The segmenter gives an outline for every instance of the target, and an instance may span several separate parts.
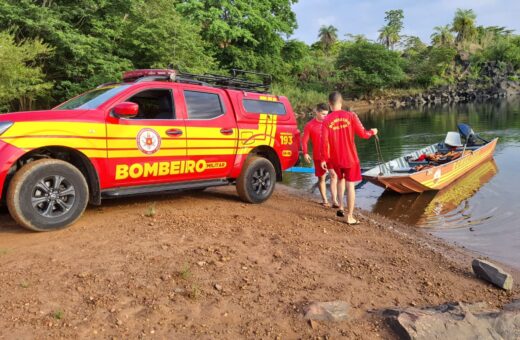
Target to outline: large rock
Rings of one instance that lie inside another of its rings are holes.
[[[342,301],[333,301],[331,302],[315,302],[308,306],[305,310],[305,319],[310,320],[333,321],[339,321],[347,319],[349,306],[346,302]]]
[[[511,275],[507,273],[501,268],[488,261],[483,260],[479,259],[474,259],[472,262],[472,268],[476,276],[493,284],[503,289],[507,290],[511,290],[513,286],[513,279]]]
[[[421,309],[415,308],[404,308],[386,309],[383,313],[391,327],[401,339],[412,339],[416,340],[431,339],[520,339],[520,304],[516,302],[504,307],[503,311],[487,309],[485,303],[469,305],[458,303],[447,304],[435,307]]]

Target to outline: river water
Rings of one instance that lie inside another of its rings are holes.
[[[390,110],[383,112],[360,114],[360,118],[366,128],[377,127],[380,132],[380,142],[384,160],[389,160],[431,144],[444,140],[447,131],[457,131],[456,123],[468,123],[476,133],[485,138],[500,137],[493,159],[478,167],[450,186],[441,191],[402,195],[391,193],[369,183],[362,184],[358,190],[356,206],[364,209],[416,227],[425,229],[435,235],[463,246],[476,252],[520,269],[520,172],[520,97],[507,100],[492,102],[436,106],[402,110]],[[374,139],[368,140],[356,140],[362,168],[368,168],[378,165]],[[316,180],[313,174],[286,173],[284,183],[300,189],[311,190]]]

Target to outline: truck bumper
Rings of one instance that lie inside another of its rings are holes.
[[[12,166],[25,152],[24,150],[15,147],[1,140],[0,141],[0,199],[4,199],[7,190],[6,183],[6,179],[9,173],[9,170]]]

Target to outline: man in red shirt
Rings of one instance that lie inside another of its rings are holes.
[[[340,205],[337,215],[341,217],[345,217],[344,210],[344,202],[345,184],[347,188],[347,209],[348,207],[347,220],[347,224],[356,224],[360,223],[353,216],[355,201],[355,182],[361,181],[361,170],[354,139],[354,133],[361,138],[367,139],[377,134],[378,130],[374,128],[366,131],[355,112],[343,111],[342,106],[343,99],[339,92],[334,92],[329,95],[329,102],[331,111],[324,120],[322,124],[321,146],[323,159],[321,165],[323,169],[327,169],[327,161],[332,164],[336,173],[339,178],[338,190],[338,194]]]
[[[317,105],[315,112],[315,118],[310,121],[305,125],[302,140],[302,147],[305,161],[311,164],[311,158],[308,152],[308,142],[310,137],[312,143],[315,174],[318,178],[318,187],[323,201],[323,205],[328,207],[329,205],[326,192],[326,176],[327,170],[321,167],[321,149],[320,144],[321,140],[322,124],[323,120],[328,113],[328,106],[322,103]],[[337,177],[332,167],[329,168],[331,197],[334,209],[339,207],[337,200]]]

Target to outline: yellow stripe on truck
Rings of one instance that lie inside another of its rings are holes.
[[[34,149],[47,146],[62,146],[77,149],[86,148],[93,149],[97,149],[106,150],[106,141],[103,139],[72,138],[68,137],[64,138],[51,138],[19,138],[5,141],[16,147],[24,149]]]
[[[2,135],[2,140],[18,148],[29,151],[35,149],[48,146],[60,146],[67,147],[79,150],[84,153],[87,157],[96,158],[105,158],[107,155],[106,151],[105,128],[105,124],[93,123],[65,122],[40,122],[17,122]]]
[[[146,157],[146,155],[136,148],[136,150],[108,150],[108,158],[131,158]],[[185,156],[186,154],[185,149],[179,149],[171,150],[165,149],[161,149],[154,154],[149,156],[150,158],[157,157],[168,157]]]
[[[107,141],[109,150],[118,149],[137,149],[137,144],[135,136],[133,139],[110,139]],[[183,139],[168,139],[165,137],[161,137],[161,148],[180,148],[185,149],[186,141]]]
[[[17,122],[1,136],[2,138],[21,137],[26,137],[30,136],[33,138],[39,136],[69,136],[89,138],[103,138],[106,136],[105,131],[105,124],[99,123],[64,122],[44,122],[35,121],[31,122]]]

